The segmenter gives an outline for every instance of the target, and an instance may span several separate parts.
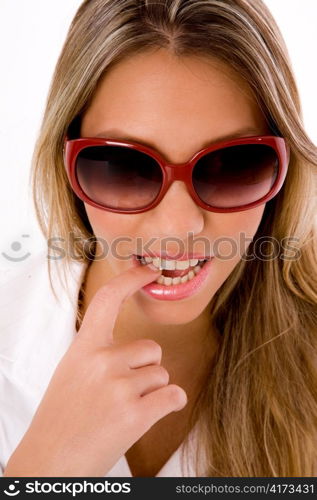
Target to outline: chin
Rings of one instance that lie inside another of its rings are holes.
[[[138,308],[146,318],[146,321],[156,324],[165,325],[184,325],[194,321],[207,309],[211,308],[210,303],[213,297],[210,295],[203,302],[203,299],[198,297],[185,299],[177,301],[171,301],[157,300],[151,297],[146,297],[135,294],[133,298]]]

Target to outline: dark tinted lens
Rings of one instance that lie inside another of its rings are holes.
[[[91,146],[82,150],[77,157],[76,166],[77,179],[82,189],[90,199],[106,207],[125,210],[142,208],[150,204],[158,194],[161,187],[163,176],[160,166],[154,159],[142,152],[125,147],[115,146]]]
[[[269,146],[261,144],[245,144],[224,148],[208,154],[199,159],[193,170],[193,174],[192,179],[194,187],[199,197],[207,204],[220,208],[227,208],[241,206],[257,201],[269,192],[276,179],[278,172],[278,158],[274,149]]]

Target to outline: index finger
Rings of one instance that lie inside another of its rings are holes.
[[[113,343],[113,330],[118,313],[122,303],[135,292],[147,284],[154,281],[161,274],[161,270],[155,270],[148,265],[139,266],[131,268],[110,280],[104,285],[98,289],[90,303],[85,314],[81,327],[77,334],[80,338],[88,340],[93,344],[106,346]]]

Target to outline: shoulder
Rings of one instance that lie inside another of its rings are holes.
[[[52,261],[52,273],[55,295],[50,284],[48,269],[47,249],[43,249],[36,254],[32,255],[24,262],[14,263],[2,275],[0,282],[0,371],[9,370],[17,376],[27,378],[31,384],[45,384],[49,377],[72,340],[75,333],[75,325],[78,293],[85,268],[85,264],[74,261],[71,267],[71,274],[67,275],[68,290],[58,278],[57,270],[61,262]]]

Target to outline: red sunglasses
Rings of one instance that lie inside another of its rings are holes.
[[[285,138],[274,136],[260,136],[246,137],[217,143],[205,148],[194,154],[188,162],[176,165],[168,162],[154,149],[138,143],[99,138],[81,138],[69,140],[67,135],[64,142],[64,162],[72,189],[81,200],[97,208],[118,213],[141,213],[151,209],[158,205],[174,180],[184,181],[192,198],[200,207],[213,212],[233,212],[251,209],[272,199],[280,190],[286,176],[290,155],[290,150]]]

